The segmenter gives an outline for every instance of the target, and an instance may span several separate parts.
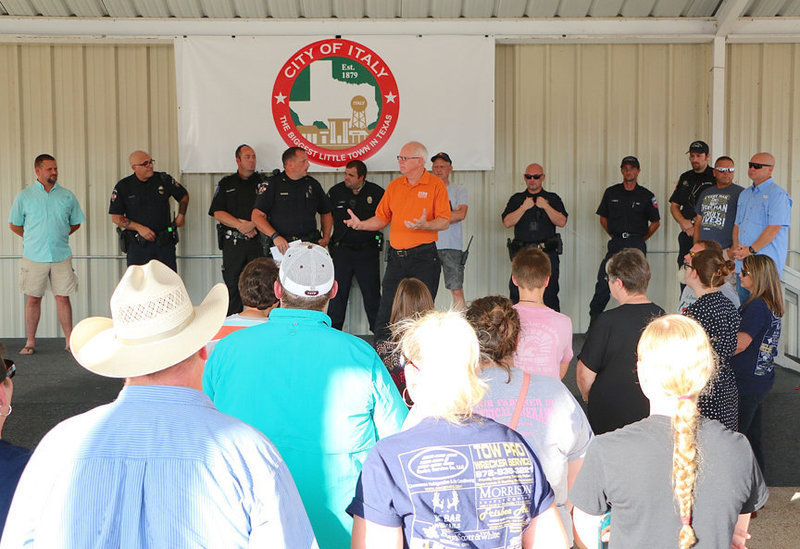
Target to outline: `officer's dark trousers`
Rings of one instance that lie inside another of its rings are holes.
[[[694,244],[693,236],[689,236],[684,232],[680,232],[678,235],[679,251],[677,260],[679,269],[684,265],[684,258]],[[685,287],[685,283],[680,283],[680,288],[681,294]]]
[[[559,289],[559,255],[554,252],[547,253],[551,263],[551,273],[549,282],[544,292],[543,301],[546,306],[556,311],[560,311],[560,302],[558,297]],[[519,289],[509,277],[509,296],[513,304],[519,303]]]
[[[388,261],[382,284],[382,293],[374,331],[376,343],[390,339],[391,334],[388,326],[393,302],[397,287],[403,278],[418,278],[426,285],[435,299],[438,289],[441,270],[441,264],[438,257],[435,243],[430,243],[406,250],[397,250],[390,248],[388,252]]]
[[[127,260],[127,265],[146,265],[150,260],[155,259],[163,263],[177,273],[176,250],[174,244],[163,246],[158,245],[153,242],[147,242],[144,246],[133,242],[128,245]]]
[[[598,270],[594,295],[590,303],[590,317],[592,320],[601,313],[603,312],[610,298],[610,292],[606,275],[606,262],[616,253],[625,248],[637,248],[646,254],[646,244],[643,236],[633,235],[628,238],[623,238],[620,236],[615,236],[608,242],[607,253]]]
[[[346,310],[353,277],[355,276],[362,294],[365,310],[371,331],[375,331],[375,323],[381,297],[379,267],[380,255],[374,244],[370,244],[360,249],[354,249],[333,246],[329,248],[333,260],[338,290],[336,296],[329,302],[328,313],[332,322],[332,327],[341,330],[344,324]]]
[[[246,264],[256,258],[265,256],[263,247],[258,237],[251,239],[223,239],[223,252],[222,276],[228,290],[229,296],[228,315],[239,313],[243,310],[243,305],[238,288],[239,277]]]

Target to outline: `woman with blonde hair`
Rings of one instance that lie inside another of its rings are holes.
[[[553,492],[545,478],[538,460],[522,436],[505,426],[472,413],[487,389],[478,374],[480,351],[476,334],[461,314],[433,312],[401,324],[399,345],[410,394],[421,419],[417,424],[397,434],[378,441],[367,457],[349,511],[353,518],[352,548],[374,547],[379,548],[468,546],[473,548],[524,547],[567,548],[566,535],[555,508]]]
[[[422,281],[416,278],[406,278],[401,280],[397,288],[393,301],[390,319],[390,330],[392,330],[392,338],[378,343],[376,350],[387,368],[400,393],[408,406],[412,404],[407,400],[405,375],[399,361],[399,355],[396,351],[399,337],[396,333],[395,327],[399,326],[402,321],[409,319],[414,319],[425,313],[434,309],[434,301],[428,288]]]
[[[700,397],[698,405],[702,414],[709,419],[716,419],[731,430],[738,430],[738,394],[735,377],[730,366],[730,359],[736,348],[738,331],[741,319],[735,305],[719,291],[735,268],[733,261],[724,259],[720,250],[707,249],[693,254],[690,262],[685,263],[686,273],[685,282],[697,297],[696,301],[687,307],[683,314],[696,320],[704,328],[718,359],[718,366],[711,378],[707,389]]]
[[[780,337],[784,304],[779,274],[773,260],[765,255],[751,255],[744,259],[741,274],[741,285],[750,292],[750,296],[740,309],[742,321],[737,336],[736,351],[731,361],[739,391],[739,431],[747,436],[763,473],[765,464],[761,444],[761,406],[775,379],[774,362]]]
[[[673,314],[654,319],[644,331],[639,342],[637,370],[642,389],[650,403],[650,416],[616,431],[598,436],[591,443],[582,468],[569,495],[575,507],[573,516],[579,537],[589,547],[595,547],[600,519],[610,509],[610,547],[629,547],[715,549],[744,546],[750,514],[766,502],[768,491],[746,438],[699,414],[697,399],[715,370],[714,351],[702,326],[690,318]]]

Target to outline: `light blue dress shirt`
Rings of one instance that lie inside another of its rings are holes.
[[[236,419],[218,412],[202,392],[184,387],[162,386],[125,386],[116,401],[62,422],[46,435],[34,453],[18,485],[0,545],[3,549],[23,547],[72,548],[175,548],[316,547],[313,532],[288,469],[272,444],[260,433]]]
[[[775,263],[780,275],[785,267],[788,250],[788,234],[791,221],[791,212],[792,200],[786,191],[775,183],[773,179],[769,178],[757,186],[753,185],[744,189],[739,195],[735,223],[738,227],[738,236],[739,244],[746,247],[752,245],[768,225],[777,225],[782,227],[772,242],[756,253],[770,256]],[[736,271],[741,272],[742,260],[736,260]]]
[[[345,511],[353,496],[362,465],[377,440],[398,432],[407,414],[407,409],[384,364],[371,346],[361,338],[331,328],[329,316],[319,311],[277,308],[271,312],[268,322],[234,332],[219,341],[206,365],[203,381],[204,390],[220,410],[235,416],[265,433],[281,452],[295,480],[320,545],[324,549],[349,548],[352,519]]]
[[[38,180],[23,190],[15,197],[9,217],[10,224],[24,227],[23,242],[23,256],[32,261],[42,263],[59,262],[69,258],[72,254],[68,243],[71,225],[79,225],[85,221],[85,217],[76,198],[72,192],[55,183],[49,194],[42,185]]]

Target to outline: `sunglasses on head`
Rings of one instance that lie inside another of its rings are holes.
[[[759,170],[765,167],[771,167],[774,165],[758,163],[753,162],[749,162],[748,164],[750,168],[757,170]]]
[[[524,174],[525,179],[529,179],[527,180],[533,179],[537,180],[544,176],[544,174],[526,174],[528,173]]]

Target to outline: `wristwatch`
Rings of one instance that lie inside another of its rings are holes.
[[[276,238],[281,235],[277,231],[276,232],[269,236],[269,238],[274,240]]]
[[[749,246],[748,249],[750,253],[750,254],[755,255],[757,254],[756,250],[751,246]]]

